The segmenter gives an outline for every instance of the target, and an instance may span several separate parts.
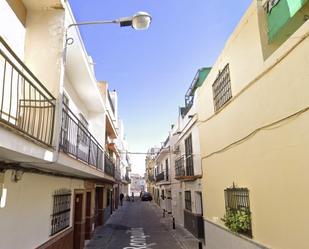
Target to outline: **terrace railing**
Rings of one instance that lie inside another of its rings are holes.
[[[183,156],[179,158],[175,161],[175,176],[178,177],[185,176],[185,170],[184,161],[185,163],[184,158],[184,156]]]
[[[4,40],[0,35],[0,122],[16,130],[30,138],[49,146],[52,146],[53,135],[54,131],[55,105],[55,99],[51,93],[46,88],[22,61]]]
[[[83,162],[93,166],[98,169],[103,170],[103,149],[94,137],[88,130],[79,120],[71,110],[63,102],[62,119],[62,123],[60,141],[60,150],[70,155]]]
[[[115,175],[115,164],[113,160],[111,159],[107,153],[104,153],[104,172],[108,175],[112,176],[113,178]]]
[[[156,175],[156,182],[163,181],[164,179],[164,172],[162,172]]]
[[[175,178],[178,179],[188,179],[185,177],[194,177],[194,156],[192,155],[187,156],[189,157],[182,156],[175,161]]]

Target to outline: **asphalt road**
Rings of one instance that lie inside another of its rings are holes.
[[[145,249],[157,249],[178,249],[182,247],[180,245],[168,230],[170,229],[163,221],[162,215],[154,203],[138,201],[133,202],[125,202],[123,206],[113,214],[105,225],[96,229],[94,237],[86,247],[88,249],[138,249],[136,248]]]

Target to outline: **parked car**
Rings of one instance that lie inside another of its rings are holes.
[[[150,193],[148,192],[143,192],[142,197],[141,195],[141,200],[144,201],[152,201],[152,197]]]

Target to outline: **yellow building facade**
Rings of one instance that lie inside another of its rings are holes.
[[[309,201],[307,197],[309,186],[308,150],[309,144],[309,42],[308,1],[299,1],[299,8],[283,26],[270,33],[273,17],[285,2],[289,7],[292,1],[282,0],[275,5],[271,5],[273,1],[254,1],[249,8],[232,34],[205,81],[198,91],[198,123],[200,138],[203,175],[203,208],[206,249],[238,248],[263,248],[302,249],[309,248],[308,232],[309,228]],[[248,208],[251,217],[249,232],[232,233],[223,220],[228,210],[233,208]],[[278,39],[273,38],[278,30]],[[289,25],[289,29],[285,29],[285,25]]]

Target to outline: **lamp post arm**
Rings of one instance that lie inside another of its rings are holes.
[[[68,31],[71,27],[75,27],[87,25],[107,24],[117,24],[121,22],[120,18],[115,20],[110,20],[92,21],[82,22],[69,24],[66,28],[65,31],[65,41],[63,53],[63,57],[64,67],[66,63],[67,51],[67,47],[73,43],[73,39],[72,38],[68,38]],[[69,40],[72,40],[70,44]]]
[[[83,22],[77,23],[73,23],[69,25],[68,26],[66,29],[66,33],[69,29],[70,28],[74,26],[90,25],[97,24],[106,24],[119,23],[119,20],[106,20],[108,21],[102,20],[104,21],[93,21]]]

